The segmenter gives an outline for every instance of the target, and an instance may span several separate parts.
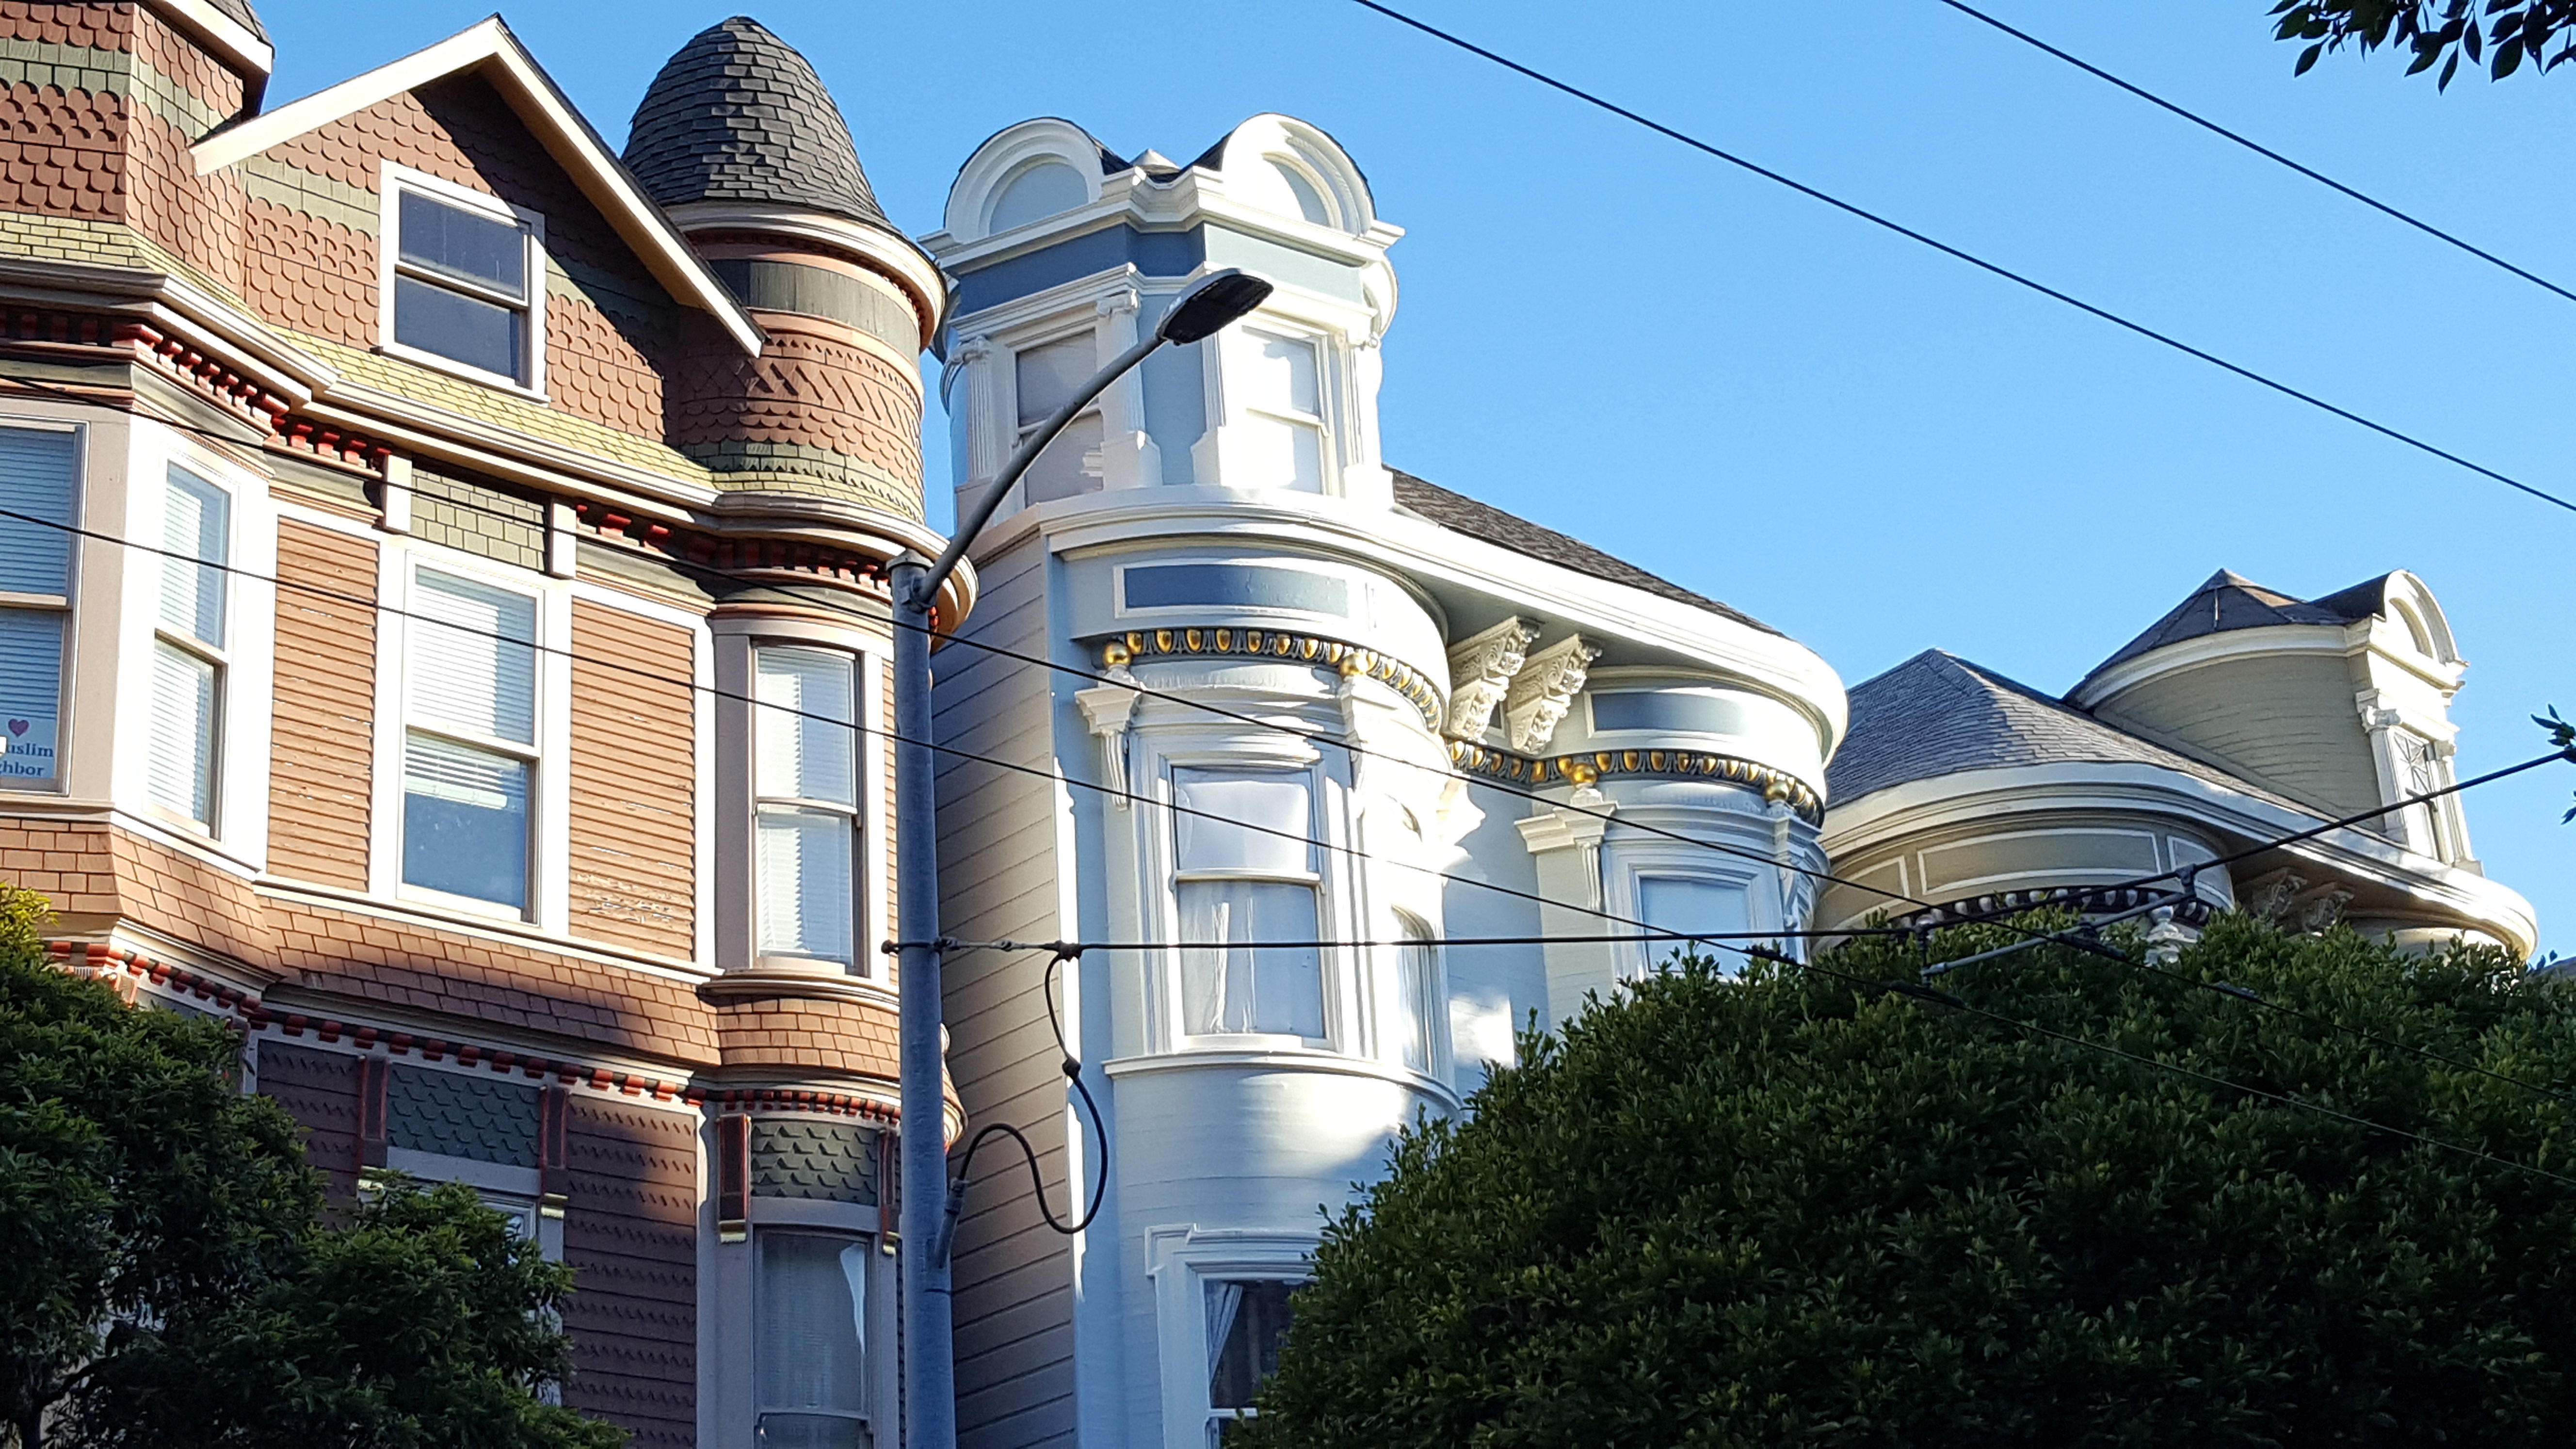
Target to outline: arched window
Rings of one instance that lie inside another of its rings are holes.
[[[1000,232],[1078,208],[1090,201],[1090,191],[1079,171],[1061,161],[1047,160],[1031,166],[1006,183],[997,194],[990,213],[989,231]]]

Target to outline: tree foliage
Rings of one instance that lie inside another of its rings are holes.
[[[562,1376],[566,1344],[552,1317],[571,1280],[460,1186],[422,1193],[399,1186],[360,1208],[346,1227],[322,1226],[320,1177],[304,1165],[293,1122],[275,1104],[239,1091],[237,1039],[219,1023],[125,1005],[102,985],[47,967],[38,940],[43,898],[0,887],[0,1254],[0,1441],[25,1449],[267,1449],[615,1449],[624,1432],[539,1402],[536,1390]]]
[[[2408,957],[2347,932],[2306,939],[2229,916],[2161,971],[2046,945],[1939,978],[1957,1002],[2194,1073],[2159,1069],[1870,983],[1916,980],[1915,945],[1871,939],[1825,954],[1817,971],[1764,965],[1733,981],[1697,961],[1587,1010],[1474,1094],[1471,1115],[1404,1133],[1387,1179],[1329,1225],[1247,1443],[1261,1449],[1639,1446],[2559,1445],[2576,1417],[2576,1161],[2566,1084],[2576,1079],[2576,996],[2490,949]],[[2564,1175],[2557,1179],[2335,1120],[2282,1097]],[[1930,955],[1949,959],[2016,939],[1988,926],[1942,934]]]
[[[2576,54],[2576,0],[2412,0],[2280,0],[2274,8],[2276,39],[2304,43],[2294,69],[2304,75],[2324,53],[2350,46],[2365,53],[2385,46],[2410,51],[2409,76],[2440,66],[2436,85],[2446,89],[2465,59],[2472,68],[2483,66],[2499,81],[2528,64],[2540,70],[2552,69]]]

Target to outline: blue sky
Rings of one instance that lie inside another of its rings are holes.
[[[1440,46],[1342,0],[1117,1],[971,5],[767,4],[756,16],[806,53],[837,94],[889,215],[916,234],[935,227],[955,168],[992,131],[1035,114],[1066,115],[1117,149],[1191,156],[1250,113],[1285,110],[1333,132],[1369,175],[1381,215],[1410,232],[1392,253],[1403,289],[1382,392],[1387,461],[1568,532],[1758,615],[1812,645],[1853,683],[1935,645],[2055,693],[2221,567],[2311,598],[2399,566],[2421,573],[2442,601],[2472,667],[2456,708],[2464,776],[2539,752],[2529,713],[2576,702],[2576,517],[2178,356]],[[1815,13],[1736,3],[1413,0],[1413,12],[1798,178],[2551,491],[2576,497],[2563,420],[2576,377],[2576,307],[2217,140],[1929,0],[1881,0]],[[2576,191],[2564,182],[2576,73],[2434,89],[2387,58],[2335,58],[2295,81],[2257,0],[2114,7],[1995,0],[1996,14],[2576,290]],[[724,9],[669,0],[554,3],[504,14],[613,144],[659,62]],[[2548,944],[2576,953],[2576,827],[2561,827],[2575,767],[2545,769],[2471,794],[2472,841],[2491,872],[2534,900]],[[273,101],[303,94],[474,23],[481,4],[260,0],[281,54]]]

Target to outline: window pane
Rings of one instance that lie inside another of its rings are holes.
[[[400,193],[399,210],[400,255],[403,262],[518,296],[525,297],[526,234],[520,226],[407,191]]]
[[[1015,387],[1018,424],[1022,429],[1043,421],[1070,399],[1098,370],[1097,347],[1092,335],[1085,334],[1021,351],[1014,356]]]
[[[817,800],[856,806],[855,660],[849,655],[819,649],[767,647],[756,650],[755,697],[763,707],[757,711],[756,733],[758,794],[770,798]]]
[[[1252,414],[1237,423],[1245,440],[1246,476],[1239,480],[1229,479],[1230,486],[1293,488],[1306,491],[1321,491],[1321,434],[1314,425]]]
[[[67,593],[70,535],[57,525],[71,524],[76,436],[72,433],[0,426],[0,509],[47,522],[31,522],[16,518],[0,518],[0,591],[53,595]]]
[[[1748,896],[1742,886],[1685,877],[1645,876],[1639,879],[1640,915],[1655,930],[1709,934],[1719,936],[1740,934],[1750,930]],[[1647,957],[1660,964],[1678,950],[1695,949],[1696,954],[1720,958],[1722,962],[1737,959],[1706,944],[1691,949],[1686,942],[1648,942]]]
[[[521,377],[523,312],[465,295],[413,277],[395,277],[395,339],[401,344],[515,380]]]
[[[1024,503],[1037,504],[1099,491],[1104,487],[1105,467],[1100,456],[1103,443],[1103,425],[1098,413],[1086,413],[1072,421],[1025,470],[1022,480]]]
[[[1304,884],[1246,881],[1183,882],[1178,889],[1181,920],[1184,1031],[1189,1034],[1272,1033],[1320,1040],[1324,1035],[1320,950],[1311,945],[1256,947],[1239,944],[1252,941],[1313,942],[1318,936],[1316,889]]]
[[[47,610],[0,609],[0,730],[0,779],[48,781],[57,775],[57,732],[65,615]]]
[[[523,744],[533,742],[536,667],[535,632],[536,602],[532,597],[477,581],[423,569],[418,574],[412,602],[411,710],[414,720]]]
[[[1301,873],[1309,868],[1312,830],[1309,777],[1304,771],[1225,772],[1177,767],[1172,772],[1175,802],[1176,865],[1182,871],[1246,870]]]
[[[758,1237],[757,1325],[755,1346],[758,1405],[773,1443],[830,1444],[866,1442],[828,1437],[830,1424],[805,1417],[863,1413],[867,1405],[865,1349],[866,1276],[871,1249],[865,1241],[819,1234],[764,1231]],[[781,1429],[802,1434],[824,1432],[826,1437],[777,1437]],[[794,1416],[791,1422],[776,1422],[779,1415]]]
[[[833,812],[765,807],[757,815],[759,929],[761,954],[807,956],[850,964],[853,960],[852,818]]]
[[[525,909],[529,840],[528,794],[530,766],[524,761],[414,732],[407,738],[403,827],[403,877],[404,883]]]
[[[217,666],[166,640],[155,640],[154,695],[148,766],[149,795],[160,806],[201,824],[210,824]]]
[[[211,645],[222,645],[226,575],[221,569],[182,561],[190,558],[221,565],[227,558],[228,496],[210,483],[174,466],[169,472],[165,488],[161,569],[162,581],[160,616],[161,627]]]
[[[1398,1017],[1391,1027],[1405,1067],[1428,1074],[1434,1061],[1434,1026],[1445,1008],[1439,989],[1438,947],[1421,923],[1404,920],[1404,943],[1398,951]]]
[[[1275,1280],[1207,1283],[1209,1340],[1212,1354],[1209,1393],[1210,1407],[1215,1410],[1248,1409],[1261,1380],[1276,1370],[1279,1352],[1291,1322],[1290,1296],[1296,1285]]]
[[[1245,404],[1264,411],[1313,417],[1319,415],[1315,345],[1311,341],[1247,331],[1244,338],[1251,344],[1245,378]]]

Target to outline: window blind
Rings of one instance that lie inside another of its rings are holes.
[[[166,640],[156,640],[153,665],[153,711],[148,764],[148,787],[151,798],[162,807],[201,824],[211,824],[217,667],[211,662]]]
[[[32,522],[0,517],[0,591],[61,596],[67,592],[71,536],[58,526],[71,524],[77,438],[73,432],[0,426],[0,509],[47,522]]]
[[[522,744],[533,743],[536,678],[535,621],[536,602],[532,597],[470,579],[422,569],[413,592],[410,672],[412,716],[416,722]]]
[[[0,609],[0,731],[0,779],[43,780],[55,777],[65,615],[52,610]]]
[[[406,738],[403,834],[403,880],[408,884],[524,909],[526,903],[529,859],[528,793],[531,767],[526,761],[414,731]]]
[[[847,655],[806,648],[766,647],[757,650],[755,698],[761,703],[756,729],[758,790],[764,797],[824,801],[854,807],[856,803],[855,661]]]
[[[223,640],[226,571],[214,566],[227,562],[228,498],[222,489],[175,466],[169,470],[164,493],[160,622],[163,629],[219,647]]]
[[[848,816],[822,811],[764,806],[757,814],[760,944],[762,954],[807,956],[850,963],[853,955],[852,822]]]

